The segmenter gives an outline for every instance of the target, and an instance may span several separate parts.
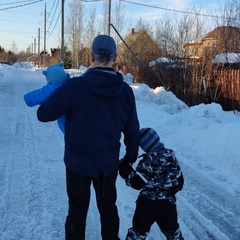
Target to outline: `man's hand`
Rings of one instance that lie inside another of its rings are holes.
[[[120,176],[124,179],[126,179],[131,172],[135,170],[132,167],[133,164],[128,162],[126,159],[123,158],[119,160],[119,166],[118,168]]]

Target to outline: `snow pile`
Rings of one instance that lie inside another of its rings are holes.
[[[136,104],[141,127],[152,127],[159,133],[161,140],[166,147],[174,150],[184,174],[185,180],[185,185],[182,191],[177,194],[177,203],[180,226],[185,239],[198,240],[199,238],[203,239],[240,240],[240,180],[239,176],[240,168],[240,153],[239,149],[240,137],[240,115],[235,115],[233,111],[224,112],[219,104],[205,104],[189,107],[181,101],[171,92],[166,91],[163,87],[152,89],[144,84],[134,84],[132,74],[128,74],[123,78],[132,88],[136,98]],[[0,149],[1,158],[0,163],[0,224],[1,240],[64,240],[64,225],[67,212],[67,201],[65,181],[65,169],[63,161],[64,144],[63,135],[59,129],[56,122],[42,123],[37,120],[36,114],[37,106],[32,108],[27,107],[23,100],[23,94],[43,86],[47,83],[41,69],[37,69],[29,64],[21,63],[22,68],[0,64],[0,124],[1,128]],[[118,197],[117,202],[120,219],[120,240],[124,239],[132,221],[138,191],[127,187],[124,180],[118,177],[117,181]],[[93,192],[88,213],[86,232],[86,240],[101,240],[99,215]],[[148,236],[147,240],[164,239],[155,223]],[[77,70],[67,69],[71,76],[78,76],[85,72],[85,67]],[[125,147],[123,143],[119,153],[121,158],[125,153]]]
[[[174,64],[175,63],[174,60],[173,60],[169,58],[162,57],[160,58],[156,59],[158,60],[154,60],[150,62],[149,61],[149,66],[152,66],[163,63],[168,64]]]

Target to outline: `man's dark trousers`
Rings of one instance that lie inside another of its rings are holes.
[[[119,222],[119,218],[116,203],[117,194],[116,189],[116,185],[117,171],[108,176],[104,177],[101,173],[98,178],[93,178],[81,175],[78,174],[66,168],[67,193],[69,200],[69,206],[68,215],[66,219],[65,228],[65,232],[66,240],[85,240],[85,233],[87,213],[88,211],[90,199],[90,186],[92,182],[93,184],[96,195],[97,206],[100,214],[101,226],[101,234],[103,240],[118,240]]]

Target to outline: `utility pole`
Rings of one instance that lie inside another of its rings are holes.
[[[36,54],[36,38],[34,36],[34,57]]]
[[[110,37],[110,33],[111,21],[111,0],[109,0],[109,6],[108,19],[108,34]]]
[[[46,65],[46,2],[45,4],[44,19],[44,48],[43,59],[43,63],[45,67]]]
[[[61,35],[61,60],[63,63],[64,65],[64,0],[62,0],[62,28],[61,32],[62,30]]]
[[[41,64],[40,59],[40,28],[38,28],[38,64]]]

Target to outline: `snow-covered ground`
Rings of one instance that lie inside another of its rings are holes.
[[[181,166],[185,177],[185,185],[183,190],[177,194],[177,203],[181,230],[186,240],[240,240],[240,116],[230,112],[224,112],[218,104],[207,105],[203,104],[189,108],[171,93],[159,88],[154,90],[143,84],[132,84],[130,73],[124,78],[132,87],[135,95],[140,123],[141,127],[152,127],[158,132],[165,146],[174,150]],[[36,117],[37,107],[28,108],[23,100],[23,95],[27,92],[45,85],[46,81],[42,73],[42,69],[38,69],[28,64],[20,64],[13,66],[0,64],[0,191],[0,240],[64,240],[64,226],[67,209],[67,197],[65,187],[65,167],[62,159],[64,146],[63,135],[59,129],[56,122],[46,123],[39,122]],[[124,240],[127,230],[131,225],[131,220],[133,215],[138,192],[126,186],[124,181],[119,177],[117,181],[118,195],[117,203],[120,217],[120,239]],[[86,240],[101,240],[100,233],[99,215],[95,203],[95,197],[93,192],[87,221]],[[157,226],[154,224],[147,239],[155,240],[164,239]],[[67,70],[72,76],[80,75],[84,68],[79,71]],[[124,145],[122,145],[121,156],[124,155]]]

